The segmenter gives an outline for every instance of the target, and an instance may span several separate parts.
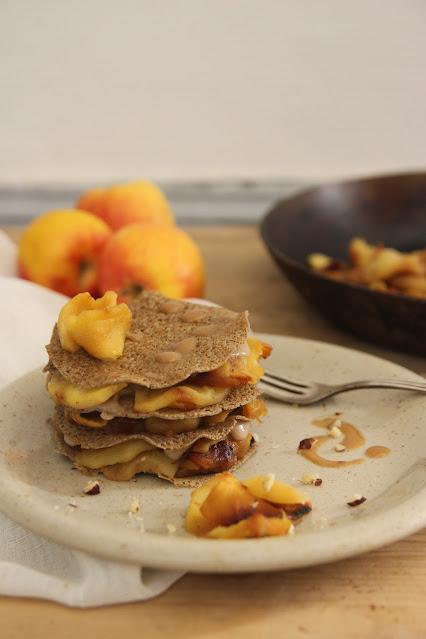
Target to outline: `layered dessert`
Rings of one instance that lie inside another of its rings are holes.
[[[267,410],[255,386],[264,372],[258,360],[269,355],[272,348],[251,336],[247,312],[238,313],[222,308],[172,300],[152,291],[144,291],[129,304],[118,304],[116,294],[110,291],[96,301],[87,293],[77,295],[62,309],[48,346],[47,389],[56,405],[53,423],[60,449],[81,472],[102,473],[111,480],[126,481],[141,473],[153,474],[177,484],[191,483],[194,478],[235,468],[246,460],[256,447],[249,422],[262,419]]]

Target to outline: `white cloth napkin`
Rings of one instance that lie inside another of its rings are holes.
[[[53,600],[70,606],[89,607],[148,599],[160,594],[181,577],[183,573],[154,570],[104,560],[64,547],[40,537],[23,528],[0,513],[0,594],[43,598]],[[1,302],[0,325],[0,388],[32,369],[46,364],[46,353],[44,349],[50,338],[51,329],[66,298],[47,289],[14,277],[16,273],[16,248],[4,233],[0,233],[0,296]],[[4,429],[8,424],[1,424]]]

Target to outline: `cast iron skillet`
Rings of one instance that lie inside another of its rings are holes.
[[[360,236],[373,243],[379,243],[405,251],[426,248],[426,172],[378,177],[324,185],[275,204],[262,220],[261,235],[273,258],[292,284],[306,299],[327,317],[369,340],[395,348],[426,355],[426,300],[371,290],[360,286],[335,281],[313,271],[306,266],[306,256],[313,252],[321,252],[340,259],[346,259],[348,242],[355,236]]]

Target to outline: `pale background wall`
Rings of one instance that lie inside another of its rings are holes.
[[[93,0],[0,0],[0,185],[76,184],[146,175],[160,180],[297,178],[310,180],[355,174],[426,166],[426,1],[420,0]]]

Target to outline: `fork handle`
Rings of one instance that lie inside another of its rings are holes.
[[[360,380],[340,385],[341,386],[336,387],[332,395],[358,389],[375,388],[390,388],[402,390],[409,390],[421,392],[426,392],[426,382],[405,381],[391,380]]]

